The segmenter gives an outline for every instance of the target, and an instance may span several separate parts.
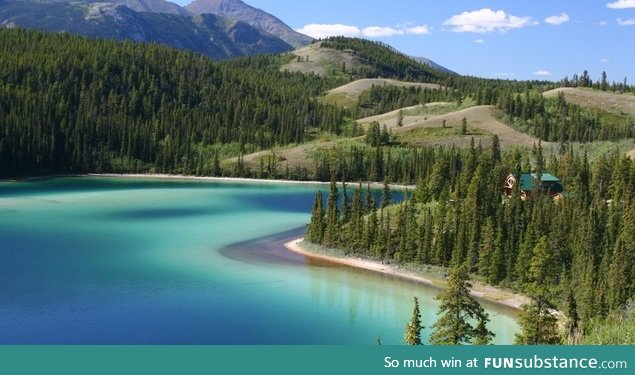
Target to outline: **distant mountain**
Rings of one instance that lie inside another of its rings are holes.
[[[166,13],[184,16],[190,16],[191,14],[184,8],[172,2],[163,0],[106,0],[110,2],[120,4],[138,12]],[[95,3],[105,1],[93,0],[88,0],[86,1]]]
[[[215,14],[245,22],[250,25],[258,29],[274,35],[283,40],[295,48],[303,47],[311,43],[313,38],[297,32],[274,16],[260,9],[255,8],[239,0],[195,0],[184,8],[193,14],[203,14],[208,13]]]
[[[415,60],[415,61],[426,65],[441,72],[451,74],[457,74],[457,73],[446,68],[427,58],[423,57],[419,57],[411,56],[407,55],[390,45],[386,43],[382,42],[378,42],[379,44],[384,46],[399,54],[403,54]]]
[[[185,16],[171,12],[153,12],[137,11],[115,2],[85,2],[0,0],[0,26],[31,28],[54,32],[65,32],[97,38],[127,39],[140,42],[154,42],[201,53],[216,59],[222,59],[256,54],[279,53],[292,50],[291,46],[277,37],[252,27],[246,23],[211,14],[196,16]],[[131,6],[150,9],[173,9],[168,2],[161,0],[129,0]],[[123,3],[127,0],[113,0]]]
[[[416,61],[422,63],[442,72],[450,74],[457,74],[457,73],[440,65],[433,61],[424,57],[411,57]]]

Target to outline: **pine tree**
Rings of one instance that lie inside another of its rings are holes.
[[[521,332],[516,335],[515,343],[521,345],[552,345],[560,343],[560,338],[557,331],[557,318],[550,312],[549,307],[544,299],[540,297],[535,297],[531,303],[523,305],[522,310],[519,316],[519,324],[521,328]]]
[[[477,336],[477,329],[470,324],[469,319],[475,319],[484,326],[489,319],[488,315],[477,301],[469,294],[471,286],[468,280],[468,273],[466,265],[461,265],[452,269],[448,282],[448,286],[445,292],[436,298],[441,301],[438,313],[440,317],[433,326],[433,331],[430,337],[430,342],[435,345],[458,345],[470,343],[476,339],[480,342],[486,342],[488,338],[494,335],[485,328],[481,326]]]
[[[473,344],[476,345],[489,345],[494,337],[495,336],[492,332],[487,329],[487,323],[489,322],[489,318],[486,313],[483,316],[479,317],[477,325],[474,334],[475,338]]]
[[[323,243],[326,246],[336,246],[339,242],[340,227],[339,220],[339,211],[337,206],[338,192],[334,176],[331,180],[326,213],[326,219]]]
[[[399,110],[397,120],[397,125],[398,127],[402,127],[403,125],[404,115],[403,110]]]
[[[412,317],[410,321],[406,326],[404,337],[405,340],[408,345],[422,345],[421,336],[421,332],[424,328],[421,322],[421,317],[419,303],[417,297],[414,297],[414,306],[413,313]]]
[[[310,222],[307,229],[306,235],[306,239],[310,242],[318,244],[322,243],[324,231],[324,215],[322,207],[322,194],[320,190],[316,194],[315,198]]]
[[[464,116],[461,122],[461,134],[463,135],[467,135],[467,120]]]
[[[381,199],[381,209],[383,209],[391,204],[392,200],[392,197],[390,189],[387,178],[385,178],[383,184],[382,194]]]

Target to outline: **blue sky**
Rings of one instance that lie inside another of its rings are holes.
[[[635,0],[505,0],[477,1],[374,0],[358,1],[336,0],[244,0],[249,4],[273,14],[293,28],[315,37],[333,34],[347,34],[385,42],[410,55],[426,57],[461,74],[494,78],[558,80],[587,69],[594,80],[598,79],[602,71],[606,71],[610,81],[622,81],[626,75],[631,83],[635,82]]]

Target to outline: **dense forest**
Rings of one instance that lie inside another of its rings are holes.
[[[341,108],[319,104],[316,98],[333,85],[329,80],[297,73],[278,72],[277,56],[256,56],[228,62],[215,63],[202,56],[157,45],[96,40],[66,35],[52,35],[40,32],[2,29],[0,35],[0,177],[42,173],[147,171],[214,174],[214,158],[225,151],[231,154],[269,148],[274,145],[303,142],[313,129],[334,132],[345,114]]]
[[[627,307],[635,294],[635,263],[632,256],[635,251],[635,161],[618,154],[601,157],[591,164],[586,157],[570,150],[560,157],[545,158],[540,144],[534,149],[531,163],[518,151],[502,152],[495,141],[490,149],[474,147],[464,150],[439,147],[428,151],[425,164],[430,170],[420,168],[415,189],[409,198],[397,205],[391,205],[391,194],[386,184],[380,203],[361,186],[341,193],[332,182],[326,205],[317,196],[306,237],[309,241],[326,246],[344,249],[348,253],[404,263],[443,266],[465,266],[472,274],[488,283],[521,291],[532,297],[535,303],[528,307],[527,321],[536,321],[536,316],[549,317],[548,311],[554,307],[565,312],[569,329],[563,340],[573,343],[580,342],[584,332],[593,328],[592,322],[617,314]],[[549,171],[558,175],[566,188],[564,199],[555,200],[538,188],[530,200],[522,200],[518,188],[508,199],[503,196],[501,188],[507,174],[531,170],[536,172]]]

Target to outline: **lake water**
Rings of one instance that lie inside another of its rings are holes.
[[[308,219],[316,190],[328,191],[329,186],[239,183],[181,180],[158,180],[90,177],[0,183],[0,344],[22,344],[375,344],[378,336],[384,344],[402,344],[405,325],[411,316],[413,296],[420,297],[423,324],[429,328],[434,322],[438,305],[433,298],[440,291],[396,278],[344,267],[310,262],[301,256],[287,252],[281,245],[286,240],[301,237]],[[486,305],[498,343],[512,343],[517,327],[514,311],[493,305]],[[426,328],[423,335],[426,340],[430,330]]]

